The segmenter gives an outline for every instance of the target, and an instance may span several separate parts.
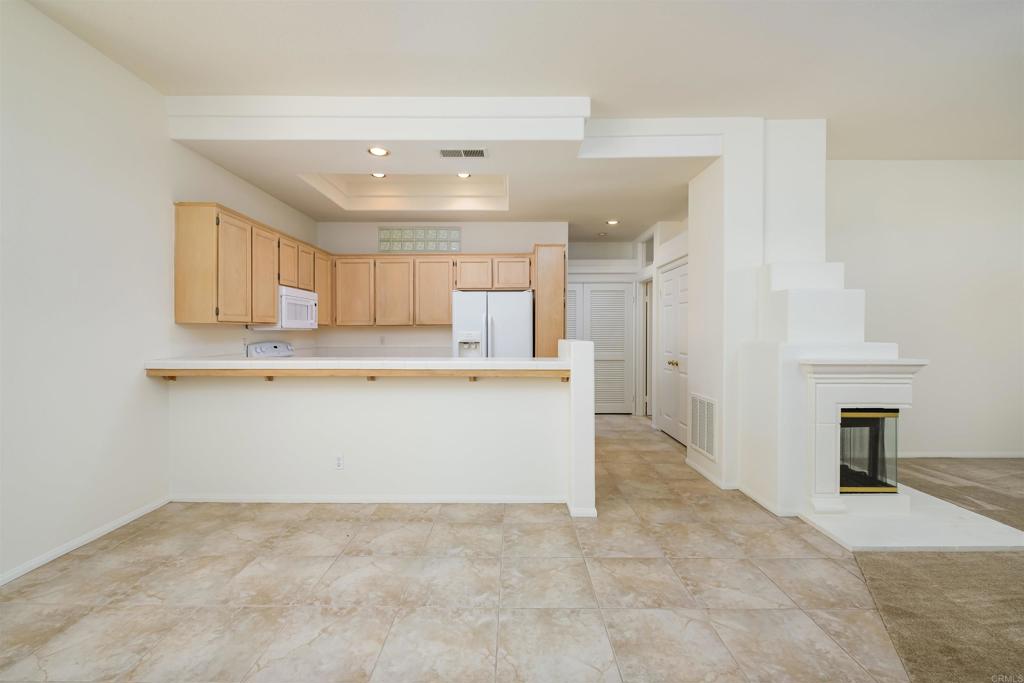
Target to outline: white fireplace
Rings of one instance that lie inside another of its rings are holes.
[[[912,377],[928,362],[914,359],[876,359],[854,360],[830,359],[826,360],[803,360],[800,364],[807,378],[809,418],[809,475],[805,495],[806,511],[816,513],[840,513],[852,511],[892,512],[909,509],[910,496],[899,491],[892,493],[842,492],[840,477],[841,427],[844,411],[849,419],[858,412],[864,418],[893,417],[895,412],[912,406]],[[895,477],[890,473],[891,483],[895,484]],[[848,490],[863,488],[848,486]],[[890,449],[897,447],[893,440]]]

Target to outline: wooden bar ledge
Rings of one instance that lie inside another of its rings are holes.
[[[147,376],[164,378],[169,381],[174,381],[179,377],[262,377],[267,381],[272,381],[276,377],[364,377],[369,381],[374,381],[379,377],[465,377],[474,382],[479,378],[558,378],[564,382],[569,382],[571,372],[567,369],[431,369],[396,369],[368,368],[364,369],[342,368],[320,368],[306,369],[284,368],[277,369],[239,368],[233,369],[217,368],[215,369],[146,369]]]

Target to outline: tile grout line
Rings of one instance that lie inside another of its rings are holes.
[[[795,608],[799,611],[827,638],[832,642],[859,668],[873,681],[877,680],[874,676],[870,674],[857,658],[848,652],[836,639],[817,623],[798,602],[795,598],[786,591],[753,560],[758,559],[825,559],[831,562],[839,569],[843,568],[828,558],[752,558],[750,562],[764,577],[793,602]],[[872,601],[874,604],[874,599],[872,595]]]
[[[503,572],[504,550],[504,526],[505,507],[503,504],[502,511],[502,522],[500,526],[500,539],[498,549],[498,596],[496,612],[494,660],[493,676],[492,680],[496,682],[498,674],[498,659],[500,651],[501,616],[502,602]]]
[[[395,624],[403,608],[402,606],[392,608],[395,610],[395,611],[389,624],[388,629],[384,637],[381,641],[381,645],[374,660],[373,665],[367,677],[367,682],[372,681],[374,674],[379,663],[385,647]]]
[[[746,669],[740,661],[736,654],[722,636],[708,609],[708,622],[715,636],[729,654],[741,675],[746,681],[750,682],[751,678]]]
[[[590,574],[590,568],[587,562],[588,558],[584,555],[582,559],[590,588],[604,631],[620,681],[625,680],[622,674],[622,669],[618,660],[618,656],[607,625],[607,621],[599,599],[593,585],[593,580]],[[579,533],[574,523],[573,528],[582,555],[583,555],[582,544],[579,538]]]
[[[907,677],[908,681],[912,680],[910,676],[910,670],[902,654],[893,641],[893,628],[888,624],[884,613],[878,607],[878,603],[873,592],[857,556],[853,553],[854,559],[863,578],[864,583],[875,605],[875,610],[884,629],[890,645],[896,654]]]

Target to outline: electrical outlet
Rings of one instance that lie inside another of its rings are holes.
[[[344,461],[342,456],[337,456],[335,462],[335,470],[344,470]]]

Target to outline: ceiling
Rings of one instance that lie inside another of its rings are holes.
[[[829,120],[829,157],[839,159],[1024,159],[1024,3],[1020,2],[474,2],[264,2],[153,0],[32,0],[36,6],[167,95],[510,96],[590,96],[595,117],[727,116],[824,117]]]
[[[301,178],[346,211],[403,211],[412,212],[435,211],[507,211],[509,207],[508,183],[506,176],[461,173],[453,174],[405,174],[377,172],[373,173],[321,173],[301,174]],[[364,164],[374,168],[380,165],[371,163]]]
[[[658,221],[684,219],[687,211],[687,183],[713,160],[709,158],[578,159],[579,142],[484,142],[471,145],[487,149],[485,159],[442,159],[438,150],[458,143],[411,141],[377,141],[392,152],[383,158],[369,156],[365,143],[334,141],[220,141],[185,141],[186,146],[318,221],[380,222],[413,220],[453,222],[478,221],[568,221],[572,241],[630,240]],[[493,210],[473,210],[453,188],[464,182],[455,175],[460,172],[472,173],[468,182],[478,198],[505,192]],[[325,175],[344,196],[320,190],[301,176]],[[453,210],[444,210],[442,204],[422,205],[423,200],[452,202]],[[385,179],[371,178],[370,172],[385,172]],[[619,219],[617,226],[607,226],[607,219]]]

